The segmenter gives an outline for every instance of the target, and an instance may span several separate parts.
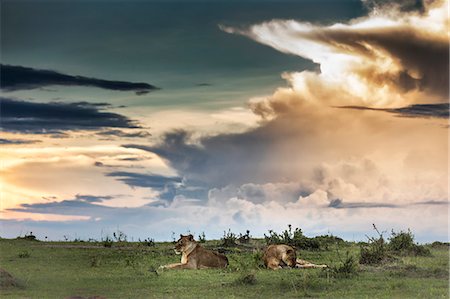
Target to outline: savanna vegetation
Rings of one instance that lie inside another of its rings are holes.
[[[119,231],[103,240],[67,240],[59,242],[39,241],[31,234],[15,239],[0,239],[0,298],[224,298],[297,298],[301,297],[350,298],[449,298],[449,244],[440,242],[423,245],[416,244],[412,231],[391,232],[388,237],[378,231],[378,236],[359,243],[345,241],[338,237],[327,235],[307,238],[300,229],[289,226],[285,231],[278,233],[270,230],[263,240],[252,238],[249,231],[237,235],[231,231],[225,232],[221,240],[208,240],[203,232],[196,238],[204,247],[226,253],[230,263],[227,269],[187,270],[161,270],[158,266],[179,261],[181,257],[174,254],[172,242],[156,242],[150,238],[131,243],[125,234]],[[263,248],[269,244],[287,244],[296,247],[299,258],[315,263],[330,265],[325,269],[283,269],[275,271],[265,269],[261,259]]]

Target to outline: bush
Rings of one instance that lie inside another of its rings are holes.
[[[113,243],[113,241],[109,236],[105,236],[107,237],[103,240],[102,241],[104,247],[108,247],[108,248],[112,247]]]
[[[19,253],[18,256],[20,258],[28,258],[30,257],[30,253],[27,251],[23,251]]]
[[[406,231],[401,231],[397,233],[392,230],[391,235],[389,239],[388,250],[394,253],[402,255],[424,256],[428,256],[431,254],[429,249],[421,245],[416,244],[414,241],[414,237],[411,231],[409,229]]]
[[[144,239],[142,242],[140,238],[139,240],[139,243],[145,246],[152,247],[154,247],[156,245],[154,239],[149,237],[150,238]]]
[[[385,242],[382,234],[377,229],[375,225],[373,225],[379,236],[379,238],[369,238],[367,245],[361,244],[360,264],[379,264],[383,262],[395,259],[392,255],[402,255],[425,256],[429,256],[431,253],[429,249],[422,245],[419,245],[414,242],[414,236],[410,230],[406,231],[401,231],[397,233],[392,230],[391,235],[388,239],[389,242]]]
[[[378,230],[373,223],[374,230],[378,233],[379,237],[377,238],[372,237],[368,237],[369,241],[368,241],[367,245],[361,245],[360,255],[359,262],[361,264],[370,264],[368,265],[376,264],[380,264],[388,258],[387,249],[386,243],[382,234]]]
[[[329,270],[332,276],[338,278],[342,277],[347,278],[353,277],[354,276],[358,274],[358,265],[354,256],[349,254],[347,250],[345,260],[341,260],[341,262],[337,265],[329,268]]]
[[[237,246],[236,239],[237,241],[237,237],[229,228],[228,232],[225,232],[224,230],[224,234],[221,240],[222,242],[222,246],[227,247],[233,247]]]
[[[125,233],[119,230],[116,231],[118,232],[114,232],[113,235],[114,238],[116,242],[127,242],[127,237]]]
[[[204,232],[201,233],[203,234],[199,234],[198,238],[198,242],[201,243],[205,243],[206,241],[206,237]]]
[[[431,242],[431,247],[434,248],[448,248],[450,247],[450,243],[448,242],[444,242],[436,241],[432,243]]]
[[[25,237],[17,237],[17,239],[32,241],[38,241],[35,235],[34,236],[32,232],[28,232],[30,233],[27,233],[23,236]]]
[[[293,232],[292,227],[289,223],[288,229],[283,231],[282,233],[278,234],[272,230],[269,230],[269,235],[264,234],[265,240],[267,245],[278,244],[286,244],[294,247],[298,249],[313,250],[320,250],[320,242],[315,238],[309,238],[305,236],[300,228],[295,228]]]
[[[359,262],[361,264],[380,264],[386,259],[387,255],[387,250],[384,238],[380,235],[379,239],[373,238],[369,238],[369,242],[367,246],[362,245],[361,248]]]
[[[343,239],[336,236],[330,235],[320,235],[322,236],[317,236],[312,239],[316,240],[318,242],[321,249],[329,250],[329,247],[333,245],[346,243],[345,242]]]
[[[243,244],[247,244],[249,243],[251,239],[250,232],[248,229],[244,235],[240,233],[238,239],[239,243]]]

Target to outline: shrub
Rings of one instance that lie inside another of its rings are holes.
[[[28,232],[30,233],[27,233],[23,236],[25,237],[17,237],[17,239],[32,241],[38,241],[35,235],[34,236],[32,232]]]
[[[237,246],[236,239],[237,241],[237,237],[229,228],[228,232],[225,232],[224,230],[224,234],[221,240],[222,242],[222,246],[227,247],[233,247]]]
[[[414,237],[411,231],[409,229],[406,231],[401,231],[397,233],[392,230],[391,235],[389,239],[388,250],[394,253],[402,255],[425,256],[427,256],[431,254],[429,249],[421,245],[419,245],[414,242]]]
[[[361,264],[379,264],[383,262],[388,256],[386,243],[382,234],[378,230],[373,223],[374,230],[375,229],[379,236],[378,238],[372,237],[368,237],[369,241],[368,241],[367,245],[361,245],[360,255],[359,262]]]
[[[329,250],[329,247],[333,245],[346,243],[345,242],[343,239],[336,236],[330,235],[320,235],[322,236],[317,236],[312,239],[316,240],[318,242],[321,249]]]
[[[119,230],[116,230],[118,231],[113,233],[113,238],[114,238],[116,242],[127,242],[127,237],[125,233]]]
[[[20,252],[18,255],[19,258],[28,258],[30,257],[30,253],[29,252],[25,250],[25,251]]]
[[[333,276],[337,278],[340,277],[348,278],[354,276],[358,274],[358,265],[354,256],[349,254],[348,250],[346,253],[346,257],[343,261],[342,259],[339,264],[335,266],[330,267],[329,270],[332,275]]]
[[[149,238],[143,240],[142,242],[140,238],[139,239],[139,243],[142,245],[150,247],[154,247],[156,245],[154,239],[149,237]]]
[[[198,242],[201,243],[205,243],[206,241],[206,237],[204,232],[200,233],[202,234],[199,234],[198,238]]]
[[[444,242],[436,241],[432,243],[431,242],[431,247],[434,248],[448,248],[450,247],[450,243],[448,242]]]
[[[240,233],[238,239],[239,243],[243,244],[247,244],[249,243],[251,238],[250,233],[250,232],[248,229],[244,235]]]
[[[317,239],[304,236],[302,231],[299,227],[292,230],[292,225],[289,224],[287,229],[282,232],[283,233],[278,234],[272,230],[269,230],[269,235],[264,234],[265,240],[267,245],[278,244],[286,244],[294,247],[298,249],[313,250],[320,250],[320,243]]]
[[[105,236],[107,237],[103,240],[102,238],[102,242],[104,247],[108,247],[108,248],[112,247],[113,243],[113,241],[109,236]]]
[[[379,236],[378,238],[369,238],[367,245],[362,244],[361,247],[360,264],[379,264],[383,262],[395,259],[392,255],[402,255],[425,256],[429,256],[431,253],[429,249],[423,245],[419,245],[414,242],[414,236],[410,230],[406,231],[401,231],[397,233],[392,230],[391,235],[388,239],[389,242],[385,242],[382,234],[377,229],[375,225],[373,225]]]
[[[364,264],[379,264],[383,262],[387,256],[386,245],[384,239],[381,235],[379,238],[370,238],[368,245],[364,246],[365,245],[361,246],[360,256],[359,263]]]

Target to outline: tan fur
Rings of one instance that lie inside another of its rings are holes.
[[[324,268],[328,266],[324,265],[316,265],[306,261],[299,259],[297,259],[295,249],[288,245],[281,244],[279,245],[271,245],[267,247],[264,253],[263,258],[264,263],[267,268],[275,270],[280,269],[284,267],[294,268]]]
[[[181,263],[169,264],[170,265],[161,266],[161,268],[168,269],[192,269],[215,268],[225,268],[228,264],[228,260],[226,256],[204,248],[200,245],[194,240],[192,235],[184,236],[180,234],[180,238],[177,242],[175,246],[175,252],[182,255],[181,258]]]

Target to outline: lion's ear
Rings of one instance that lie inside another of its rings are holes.
[[[190,241],[192,241],[194,238],[192,234],[189,234],[188,236]]]
[[[180,234],[180,238],[184,237],[182,236],[184,235]]]

